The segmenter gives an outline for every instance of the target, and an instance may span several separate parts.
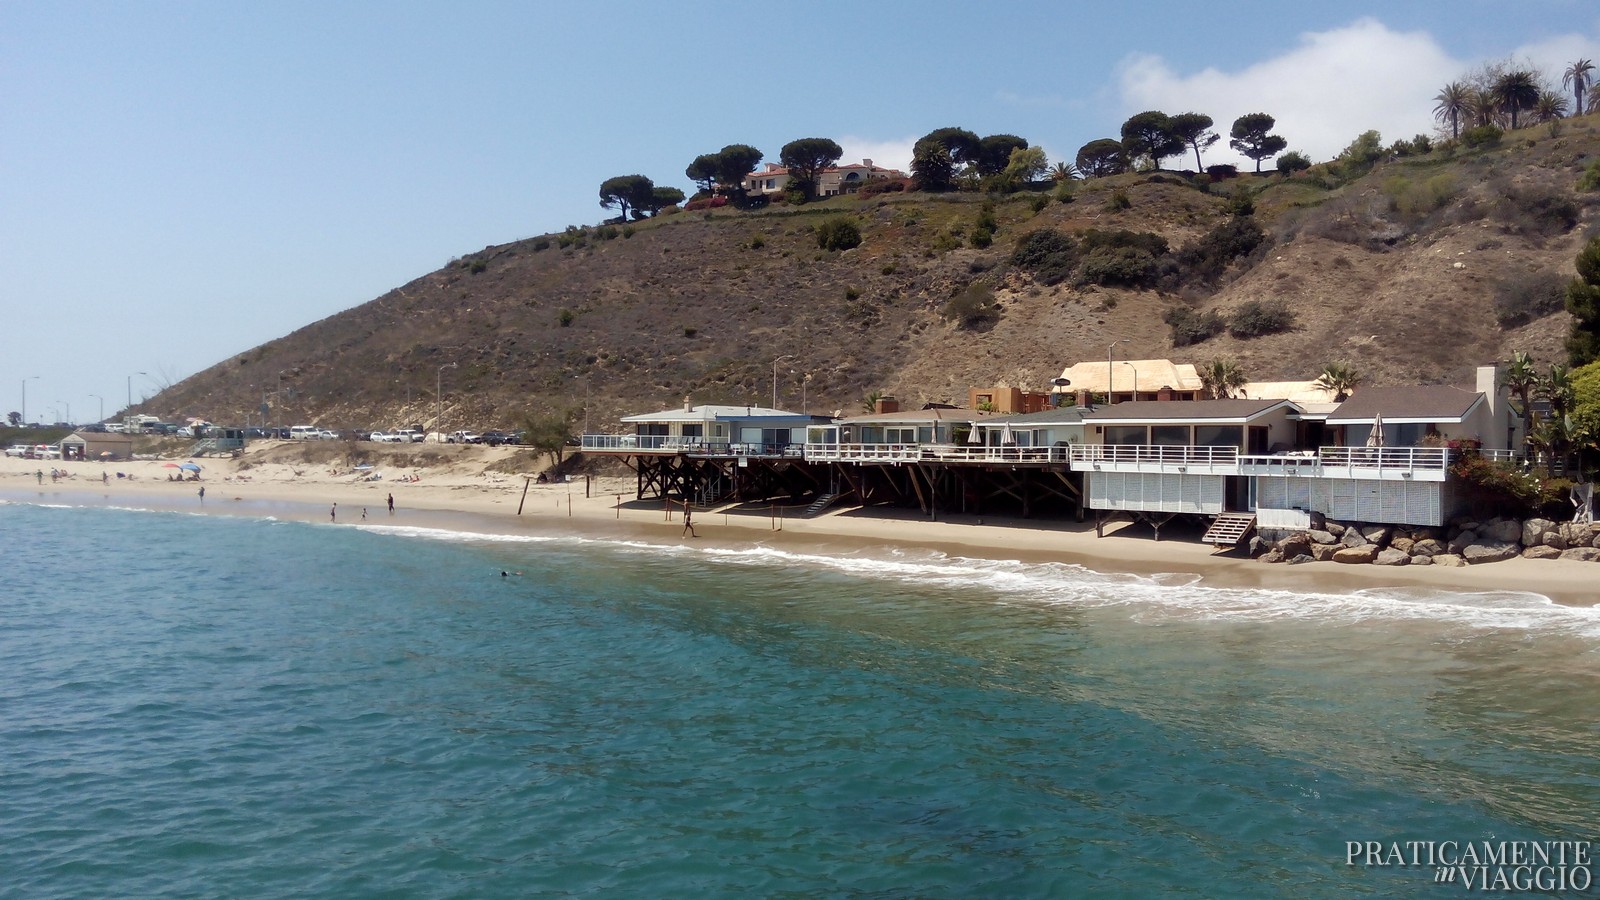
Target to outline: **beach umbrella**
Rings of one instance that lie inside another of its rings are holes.
[[[201,466],[192,462],[184,462],[179,468],[186,471],[197,472],[201,471]]]
[[[179,464],[175,463],[168,462],[162,464],[162,467],[169,468],[180,468]]]
[[[1383,447],[1383,422],[1380,414],[1374,416],[1374,421],[1366,443],[1368,447]]]

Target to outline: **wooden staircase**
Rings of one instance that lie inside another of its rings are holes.
[[[1255,529],[1256,517],[1254,513],[1221,513],[1211,524],[1202,541],[1217,547],[1235,547]]]
[[[840,495],[837,493],[826,493],[819,496],[802,513],[803,517],[810,518],[819,514],[825,510],[835,502]]]

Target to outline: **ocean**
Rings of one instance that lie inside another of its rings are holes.
[[[989,561],[871,547],[849,556],[564,536],[493,537],[386,517],[337,526],[268,515],[219,516],[15,501],[0,505],[0,897],[1243,897],[1456,896],[1470,892],[1432,866],[1351,853],[1351,843],[1590,841],[1600,807],[1600,613],[1514,592],[1459,595],[1411,589],[1324,593],[1206,587],[1186,577],[1101,574],[1078,566]]]

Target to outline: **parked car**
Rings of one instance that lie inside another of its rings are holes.
[[[29,458],[31,451],[30,446],[25,444],[19,444],[8,447],[5,451],[5,456],[13,458]]]
[[[290,428],[290,438],[296,440],[312,440],[319,439],[321,430],[315,426],[305,425],[297,425]]]
[[[461,430],[450,433],[446,439],[447,443],[457,443],[462,444],[479,443],[481,439],[478,434],[470,431]]]
[[[493,430],[481,434],[481,442],[487,445],[492,446],[515,443],[515,436],[510,433],[502,431]]]

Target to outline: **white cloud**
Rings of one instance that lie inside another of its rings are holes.
[[[838,139],[838,143],[844,152],[840,160],[841,164],[858,163],[865,159],[871,159],[875,165],[887,167],[909,172],[915,137],[892,140],[875,140],[854,136],[844,136]]]
[[[1211,149],[1206,162],[1232,162],[1254,166],[1227,147],[1227,133],[1235,117],[1252,112],[1267,112],[1277,119],[1276,133],[1288,139],[1290,149],[1305,151],[1315,162],[1333,157],[1363,131],[1378,129],[1386,143],[1434,130],[1433,97],[1444,84],[1461,76],[1479,63],[1454,59],[1426,32],[1397,32],[1368,17],[1341,28],[1302,35],[1296,48],[1233,73],[1212,68],[1181,77],[1160,57],[1144,54],[1129,57],[1118,67],[1119,102],[1127,116],[1151,108],[1174,114],[1191,110],[1212,116],[1224,139]],[[1512,57],[1532,59],[1559,83],[1561,69],[1576,56],[1600,57],[1600,43],[1591,37],[1567,35],[1515,50]]]

